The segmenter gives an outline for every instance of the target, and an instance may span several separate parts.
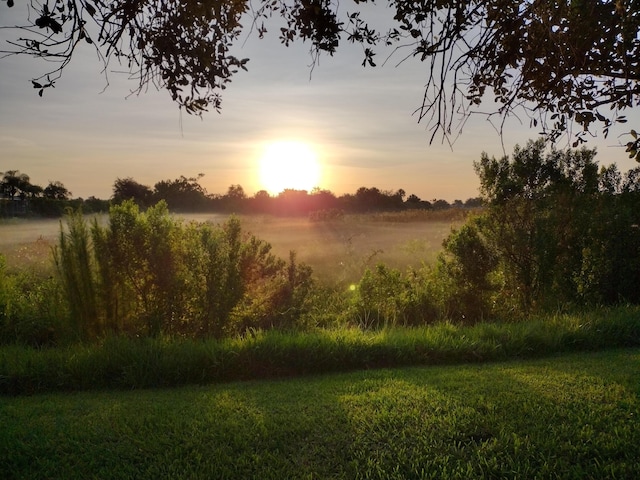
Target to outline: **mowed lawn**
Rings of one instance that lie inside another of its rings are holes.
[[[640,479],[640,348],[566,355],[537,360],[462,366],[391,369],[273,381],[262,381],[160,390],[91,392],[0,398],[0,477],[10,479],[136,478],[237,479],[368,478],[390,479],[437,478],[575,478]]]

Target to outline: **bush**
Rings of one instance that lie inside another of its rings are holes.
[[[499,264],[498,257],[481,233],[479,217],[471,220],[457,231],[453,231],[443,242],[444,253],[439,256],[436,273],[440,281],[446,284],[447,288],[442,291],[444,309],[448,318],[466,323],[474,323],[490,316],[492,312],[492,298],[498,289],[495,280],[495,272]]]
[[[80,212],[67,215],[67,229],[61,231],[60,244],[56,252],[56,264],[71,314],[73,328],[80,338],[97,338],[107,333],[149,336],[221,337],[253,328],[293,327],[304,310],[307,296],[311,286],[311,268],[297,263],[292,252],[288,263],[274,256],[269,244],[242,232],[239,220],[233,217],[223,226],[191,223],[186,225],[170,216],[166,204],[161,202],[142,213],[131,200],[111,208],[108,226],[102,227],[95,220],[90,231]]]
[[[428,270],[410,270],[405,274],[379,263],[374,271],[367,268],[356,289],[350,315],[358,327],[366,329],[375,329],[396,326],[411,326],[429,324],[443,317],[436,304],[436,298],[433,293]]]
[[[41,278],[30,272],[20,272],[11,274],[7,272],[4,257],[0,254],[0,343],[4,344],[15,343],[40,347],[60,344],[70,341],[70,333],[67,323],[68,316],[59,283],[55,278]]]
[[[498,275],[503,283],[498,297],[517,301],[519,311],[524,313],[561,308],[567,305],[612,305],[621,302],[640,303],[640,237],[636,229],[640,221],[640,200],[637,169],[629,171],[624,178],[614,165],[598,169],[594,150],[552,150],[545,153],[544,141],[528,142],[525,148],[516,147],[512,158],[490,159],[485,153],[475,165],[487,209],[474,224],[484,243],[498,260]],[[465,249],[451,252],[456,262],[469,265]],[[484,254],[478,257],[480,270],[484,269]],[[467,269],[463,276],[474,277],[474,273]],[[469,238],[465,242],[479,243]]]

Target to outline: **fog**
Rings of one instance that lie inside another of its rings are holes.
[[[346,283],[358,281],[365,269],[374,267],[378,263],[403,270],[409,267],[419,267],[423,264],[433,263],[442,248],[442,241],[450,232],[452,226],[460,225],[462,221],[420,221],[404,222],[380,221],[371,216],[363,215],[346,216],[342,221],[330,222],[312,222],[305,218],[283,218],[258,216],[240,216],[244,231],[270,243],[275,254],[284,259],[288,259],[290,249],[296,251],[297,261],[309,264],[320,281]],[[56,219],[39,220],[23,219],[0,220],[0,252],[5,256],[10,267],[18,268],[38,266],[44,269],[50,264],[51,249],[57,243],[62,220]],[[176,214],[175,216],[185,221],[223,223],[229,215],[211,214]],[[103,225],[108,219],[107,214],[89,217],[89,221],[95,218]]]

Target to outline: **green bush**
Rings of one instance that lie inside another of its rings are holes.
[[[4,344],[15,343],[34,346],[49,346],[67,342],[72,338],[67,323],[68,315],[59,282],[53,277],[42,278],[30,272],[7,273],[4,257],[0,254],[0,343]]]
[[[156,337],[161,335],[195,337],[221,337],[253,328],[293,328],[305,309],[311,284],[311,268],[297,263],[292,252],[288,263],[273,255],[269,244],[242,232],[239,220],[233,217],[222,226],[193,223],[186,225],[170,216],[166,204],[161,202],[142,213],[131,200],[110,208],[108,225],[102,227],[95,220],[90,230],[80,212],[67,215],[67,229],[62,229],[55,259],[71,314],[73,328],[81,338],[97,338],[108,333]]]
[[[57,270],[60,274],[60,279],[70,312],[71,328],[79,338],[88,338],[101,333],[98,324],[98,313],[96,301],[96,284],[93,269],[89,230],[81,212],[69,211],[66,218],[67,229],[66,233],[61,227],[58,246],[54,250],[54,259]]]
[[[364,329],[374,329],[398,326],[412,326],[428,324],[442,318],[441,312],[437,305],[437,299],[433,291],[429,269],[415,270],[411,269],[406,274],[379,263],[373,271],[367,268],[356,289],[352,303],[350,315],[357,326]]]
[[[471,220],[457,231],[453,231],[443,243],[444,253],[439,256],[437,269],[439,273],[440,281],[446,282],[447,288],[442,292],[445,312],[448,318],[466,323],[474,323],[490,316],[492,312],[492,299],[497,289],[498,285],[495,280],[495,272],[499,264],[499,259],[497,255],[482,235],[480,218]]]
[[[498,261],[497,271],[502,284],[498,297],[517,301],[521,313],[562,308],[567,305],[611,305],[621,302],[640,303],[640,237],[637,226],[640,222],[640,200],[637,170],[632,170],[623,177],[614,165],[598,169],[594,150],[545,150],[544,141],[528,142],[525,148],[516,147],[512,158],[490,159],[486,154],[474,165],[479,176],[486,209],[475,224],[483,241]],[[458,263],[466,263],[464,251],[452,252]],[[478,257],[480,266],[484,263],[482,254]]]
[[[269,262],[275,262],[273,273],[263,280],[249,283],[249,290],[232,314],[232,322],[235,334],[251,328],[290,330],[300,326],[300,320],[306,312],[309,304],[308,300],[313,284],[311,277],[312,271],[310,267],[297,264],[295,253],[291,251],[288,264],[272,256]],[[267,263],[254,260],[250,263],[255,264]]]

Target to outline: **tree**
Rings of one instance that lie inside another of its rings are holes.
[[[233,212],[241,211],[244,207],[247,196],[242,186],[238,184],[233,184],[228,187],[227,193],[222,197],[222,203],[223,207],[228,211]]]
[[[203,209],[207,206],[207,192],[198,182],[205,175],[201,173],[194,177],[186,178],[184,175],[175,180],[164,180],[156,183],[154,187],[154,194],[155,200],[165,200],[170,209],[179,209],[185,211],[195,211]]]
[[[379,31],[371,27],[365,18],[370,10],[360,5],[376,1],[354,0],[352,10],[342,13],[336,0],[262,0],[255,8],[246,0],[112,0],[57,0],[49,2],[30,1],[31,12],[25,26],[16,27],[18,35],[10,52],[59,62],[55,69],[32,81],[41,96],[45,88],[52,87],[80,44],[91,43],[106,64],[115,60],[128,67],[141,92],[151,84],[166,88],[174,101],[188,112],[199,114],[208,108],[220,109],[220,94],[235,73],[246,68],[247,59],[239,59],[229,52],[247,24],[260,38],[268,32],[265,23],[274,24],[285,47],[298,38],[310,42],[314,65],[322,52],[332,55],[343,41],[362,45],[365,66],[376,67],[374,57],[381,48],[392,48],[396,55],[405,52],[400,62],[412,58],[428,63],[425,93],[418,117],[429,122],[432,141],[439,132],[449,141],[465,121],[488,97],[496,102],[482,114],[500,119],[496,126],[501,132],[504,121],[512,115],[524,114],[551,141],[579,126],[574,144],[582,143],[598,124],[606,135],[613,123],[626,121],[620,112],[640,104],[640,0],[564,0],[560,1],[466,0],[389,0],[390,27]],[[638,138],[628,144],[628,152],[640,160]]]
[[[263,214],[271,212],[272,208],[273,199],[266,190],[260,190],[256,192],[251,200],[249,210],[253,213],[259,213]]]
[[[115,203],[121,203],[127,200],[133,200],[138,206],[147,206],[151,201],[153,191],[147,186],[141,184],[129,177],[129,178],[122,179],[118,178],[114,183],[113,192],[113,199]]]
[[[0,190],[3,196],[13,200],[17,195],[22,199],[32,195],[29,194],[34,191],[30,182],[30,177],[26,174],[22,173],[18,170],[10,170],[1,174],[4,176],[0,182]]]
[[[636,226],[640,220],[638,205],[640,199],[634,189],[639,169],[632,170],[622,176],[615,165],[599,168],[595,159],[596,151],[587,149],[547,150],[543,141],[539,140],[514,149],[513,157],[491,158],[484,154],[474,165],[480,180],[480,189],[485,207],[480,220],[476,224],[487,243],[500,259],[507,303],[509,298],[516,299],[524,311],[536,306],[556,307],[568,303],[612,304],[621,301],[638,302],[640,297],[636,286],[640,280],[640,241]]]
[[[44,188],[43,193],[45,198],[53,199],[58,200],[67,200],[71,197],[72,193],[59,181],[50,181],[48,186]]]
[[[446,200],[442,199],[434,199],[432,202],[432,208],[437,210],[441,210],[445,209],[450,208],[451,205]]]

